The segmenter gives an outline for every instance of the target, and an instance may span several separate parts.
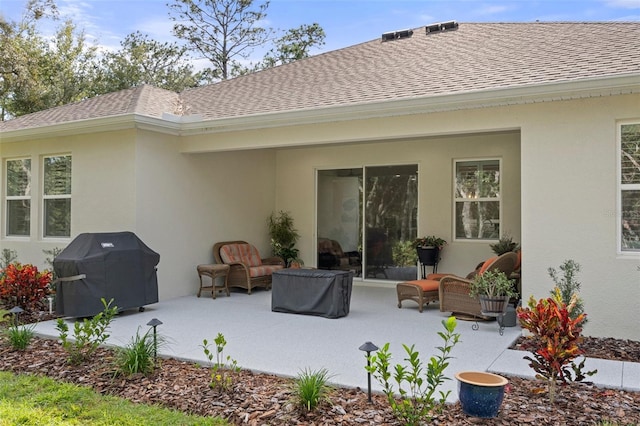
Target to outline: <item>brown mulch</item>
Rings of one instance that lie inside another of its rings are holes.
[[[208,368],[172,359],[163,359],[152,376],[115,377],[110,361],[114,356],[110,349],[100,348],[95,356],[99,362],[73,366],[66,363],[66,354],[56,340],[35,338],[25,352],[13,351],[6,341],[0,341],[0,370],[43,375],[68,382],[89,386],[101,393],[124,397],[136,402],[159,404],[186,412],[209,416],[220,416],[237,425],[398,425],[383,395],[375,394],[371,405],[367,400],[366,390],[340,388],[333,391],[329,403],[325,403],[313,412],[305,412],[292,402],[291,380],[271,375],[242,371],[235,376],[232,391],[227,392],[210,389],[211,376]],[[435,416],[433,423],[440,425],[469,425],[481,423],[488,425],[584,425],[606,420],[622,425],[640,424],[640,393],[598,388],[588,384],[575,383],[562,387],[555,405],[549,404],[544,384],[538,381],[509,377],[510,382],[498,418],[483,420],[469,417],[462,412],[459,404],[447,405],[443,412]],[[589,356],[636,361],[640,360],[640,342],[587,338],[583,346]]]

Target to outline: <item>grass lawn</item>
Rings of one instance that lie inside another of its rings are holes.
[[[70,384],[58,382],[48,378],[0,372],[0,425],[119,425],[134,425],[138,426],[149,425],[228,425],[227,421],[217,418],[209,418],[194,416],[160,407],[136,404],[120,398],[100,395],[90,389]]]

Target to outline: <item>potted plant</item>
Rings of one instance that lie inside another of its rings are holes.
[[[428,236],[417,238],[414,242],[419,260],[423,267],[423,279],[425,274],[424,270],[424,266],[433,266],[433,272],[437,272],[437,265],[440,260],[440,253],[443,247],[447,244],[446,240],[432,235],[433,236]]]
[[[514,251],[515,252],[519,250],[520,248],[519,244],[513,240],[511,236],[505,233],[498,241],[498,242],[494,244],[490,244],[490,247],[494,253],[498,256],[502,255],[502,254]]]
[[[288,267],[293,260],[297,260],[299,251],[295,246],[300,235],[298,233],[294,226],[293,219],[289,212],[281,211],[277,214],[273,212],[268,219],[268,228],[273,254],[275,256],[281,257],[285,262]]]
[[[487,372],[475,371],[456,372],[455,376],[458,381],[458,391],[461,407],[464,413],[470,416],[484,418],[491,418],[496,417],[504,397],[505,386],[507,385],[508,381],[505,377]]]
[[[517,293],[514,288],[513,280],[511,280],[501,271],[493,271],[489,270],[475,276],[470,285],[470,296],[476,298],[480,301],[482,312],[489,313],[499,313],[503,312],[511,297],[515,297]]]

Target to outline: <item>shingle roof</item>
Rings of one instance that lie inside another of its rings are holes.
[[[146,86],[102,96],[79,103],[33,114],[4,123],[0,130],[40,126],[57,122],[135,112],[159,118],[163,112],[175,113],[178,102],[183,105],[188,114],[199,114],[206,120],[288,111],[359,104],[505,88],[520,87],[636,73],[640,77],[640,22],[600,23],[461,23],[457,29],[427,34],[424,27],[416,29],[411,37],[383,42],[379,39],[315,56],[286,65],[211,85],[187,90],[178,95]]]

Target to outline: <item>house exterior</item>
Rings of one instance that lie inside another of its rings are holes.
[[[317,241],[334,231],[359,238],[370,231],[347,209],[368,210],[368,202],[358,203],[358,185],[353,177],[408,173],[415,192],[414,205],[407,208],[412,236],[435,234],[449,241],[437,270],[465,274],[492,254],[489,245],[506,232],[523,246],[523,296],[547,297],[553,285],[546,270],[572,258],[583,267],[578,277],[589,321],[584,334],[640,340],[640,323],[636,315],[640,301],[640,172],[634,168],[640,163],[640,23],[451,23],[383,34],[381,38],[224,82],[174,93],[145,85],[13,119],[0,124],[0,154],[2,161],[1,247],[17,250],[20,260],[44,266],[44,250],[63,246],[82,232],[132,231],[162,256],[158,269],[160,300],[196,293],[198,286],[196,264],[213,262],[211,247],[216,241],[247,240],[269,255],[266,219],[273,211],[290,211],[301,237],[297,246],[307,267],[316,265]],[[355,284],[395,286],[393,277],[363,274]],[[460,183],[465,176],[488,189],[475,193]],[[324,222],[332,215],[340,216],[339,232]],[[345,251],[365,243],[344,238]],[[480,175],[494,180],[480,183]]]

